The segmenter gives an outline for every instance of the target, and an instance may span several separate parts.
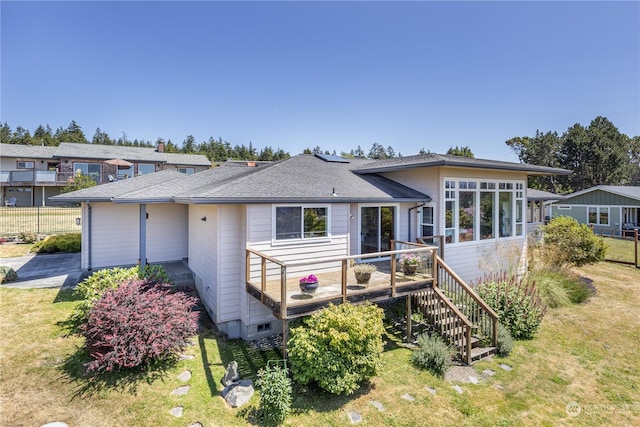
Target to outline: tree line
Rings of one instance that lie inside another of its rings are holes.
[[[130,140],[125,132],[118,138],[113,138],[98,127],[90,141],[85,135],[80,125],[73,120],[66,128],[58,127],[54,132],[49,125],[39,125],[33,133],[19,125],[13,131],[6,121],[0,128],[0,139],[2,143],[30,145],[56,146],[64,142],[143,147],[155,147],[160,143],[164,143],[164,151],[172,153],[197,154],[204,154],[211,162],[221,162],[229,159],[238,160],[261,161],[275,161],[290,158],[291,154],[279,148],[275,149],[269,146],[257,150],[250,141],[248,146],[243,144],[233,145],[220,137],[216,139],[212,137],[205,141],[198,143],[192,135],[188,135],[179,147],[169,139],[158,138],[154,143],[148,140]],[[351,158],[385,159],[403,156],[391,146],[385,147],[375,141],[367,152],[360,146],[347,152],[340,152],[341,156]],[[450,147],[448,154],[474,157],[469,147]],[[330,154],[337,155],[336,151],[324,150],[317,146],[313,148],[304,148],[302,154]],[[418,154],[428,154],[423,147]]]
[[[567,169],[572,171],[571,175],[530,177],[529,186],[535,188],[560,194],[564,194],[582,190],[598,185],[640,185],[640,136],[630,137],[620,132],[606,117],[598,116],[587,126],[576,123],[560,135],[555,131],[542,132],[538,130],[533,137],[525,136],[511,138],[505,142],[511,147],[522,163]]]

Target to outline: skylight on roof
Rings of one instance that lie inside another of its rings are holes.
[[[327,162],[345,163],[349,163],[351,162],[347,159],[340,156],[327,154],[315,154],[315,156]]]

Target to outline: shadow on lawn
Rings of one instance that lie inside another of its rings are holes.
[[[137,392],[137,386],[143,383],[150,384],[159,379],[166,376],[171,369],[177,364],[177,359],[148,367],[144,369],[140,368],[125,369],[101,374],[95,376],[87,373],[85,365],[91,360],[90,356],[84,347],[78,347],[75,352],[67,358],[61,368],[64,379],[69,383],[74,384],[75,388],[72,398],[79,398],[99,395],[106,391],[111,391],[124,392],[135,395]]]

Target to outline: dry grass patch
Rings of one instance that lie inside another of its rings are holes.
[[[0,258],[20,257],[29,254],[33,245],[34,244],[23,244],[9,243],[5,243],[0,245]]]

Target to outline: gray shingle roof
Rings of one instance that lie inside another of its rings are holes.
[[[216,203],[325,202],[370,201],[370,202],[397,201],[423,201],[429,199],[427,195],[380,176],[360,176],[353,173],[354,163],[327,162],[311,155],[299,155],[289,159],[276,162],[266,167],[256,168],[254,172],[210,186],[199,187],[176,196],[177,201],[200,203]]]
[[[29,158],[40,159],[52,159],[57,149],[55,146],[37,146],[17,144],[0,144],[0,157],[11,157],[29,159]]]
[[[576,196],[599,190],[626,197],[634,199],[640,201],[640,186],[620,186],[599,185],[590,188],[566,195],[565,198],[568,199],[572,198]]]
[[[564,196],[549,192],[530,188],[527,188],[527,199],[532,201],[551,200],[560,200],[566,198]]]
[[[355,173],[377,173],[414,168],[444,166],[463,167],[478,169],[509,170],[526,172],[530,175],[565,175],[572,172],[564,169],[494,160],[471,158],[460,156],[456,156],[431,153],[423,155],[418,155],[371,161],[359,167]]]
[[[150,191],[156,187],[161,187],[170,186],[172,182],[185,180],[186,175],[174,170],[166,170],[133,178],[100,185],[72,192],[51,197],[50,199],[56,201],[76,202],[93,201],[110,201],[114,198],[136,191],[144,189]]]
[[[210,166],[211,164],[206,156],[200,155],[157,152],[154,148],[142,147],[134,147],[110,145],[73,143],[62,143],[56,148],[55,157],[60,158],[78,158],[102,160],[115,159],[123,159],[128,161],[137,162],[167,163],[180,165],[203,166]]]

